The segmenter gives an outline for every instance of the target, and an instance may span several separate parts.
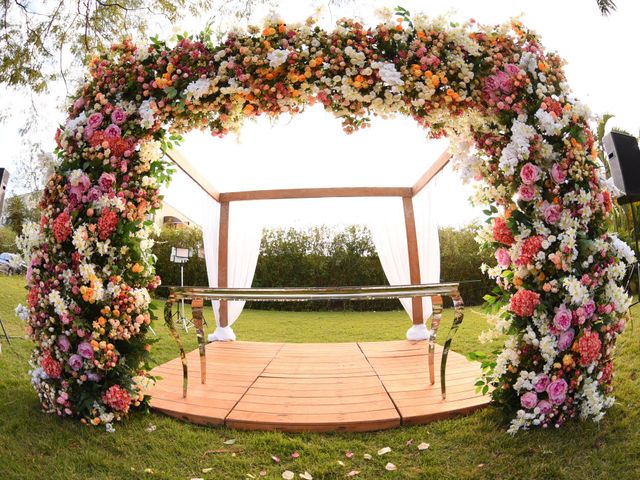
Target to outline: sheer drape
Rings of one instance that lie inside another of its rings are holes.
[[[375,246],[387,279],[391,285],[406,285],[411,283],[403,202],[401,198],[394,198],[386,201],[384,207],[377,209],[369,224]],[[433,214],[434,186],[432,182],[413,198],[413,205],[419,254],[421,283],[434,283],[439,281],[440,273],[440,253],[438,233],[438,228]],[[432,306],[430,298],[423,298],[423,324],[432,312]],[[408,315],[412,318],[412,302],[410,298],[405,298],[400,301]]]

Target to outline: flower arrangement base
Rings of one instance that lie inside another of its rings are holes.
[[[237,341],[233,342],[215,342],[207,345],[208,378],[204,384],[197,381],[190,382],[187,397],[182,399],[182,370],[179,357],[156,368],[152,373],[162,377],[150,390],[152,409],[192,423],[214,425],[225,424],[232,428],[247,430],[312,431],[371,431],[418,424],[471,412],[488,405],[490,397],[476,394],[474,384],[480,373],[480,365],[454,352],[449,352],[447,379],[447,400],[442,400],[438,378],[433,386],[429,383],[427,349],[424,342],[397,341],[326,344],[288,344]],[[188,365],[196,372],[199,367],[198,350],[187,354]],[[442,348],[437,346],[436,357],[441,354]]]

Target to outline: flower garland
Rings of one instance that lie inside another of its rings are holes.
[[[151,343],[145,337],[151,320],[149,291],[159,284],[153,264],[150,216],[161,204],[157,186],[169,176],[160,151],[175,134],[203,127],[218,137],[239,129],[244,121],[260,115],[294,114],[317,101],[342,121],[347,133],[367,126],[371,116],[409,115],[433,137],[451,136],[456,165],[464,179],[480,179],[476,201],[490,205],[490,218],[479,239],[496,252],[497,265],[486,269],[499,285],[490,302],[496,305],[495,332],[509,335],[504,348],[484,378],[495,399],[515,411],[511,431],[536,425],[559,426],[574,415],[599,420],[611,402],[612,352],[630,301],[619,285],[632,254],[628,247],[606,231],[606,219],[612,205],[596,157],[587,109],[570,97],[560,58],[543,50],[536,35],[517,22],[492,28],[471,22],[455,27],[446,20],[402,15],[370,29],[353,20],[340,20],[332,32],[312,24],[290,25],[272,17],[263,28],[231,33],[217,45],[206,35],[179,38],[174,47],[157,40],[143,48],[126,40],[90,61],[90,78],[77,94],[66,123],[56,132],[60,165],[45,187],[39,231],[28,235],[34,253],[28,273],[28,330],[36,345],[33,354],[33,383],[45,410],[112,429],[112,423],[147,401],[140,393]]]

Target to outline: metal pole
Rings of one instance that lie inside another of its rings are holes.
[[[634,235],[636,251],[636,255],[640,257],[639,236],[638,223],[636,215],[636,211],[632,202],[630,207],[632,214]],[[634,302],[632,306],[640,302],[640,258],[637,257],[636,265],[632,268],[636,269],[638,277],[638,301]]]
[[[4,335],[9,345],[11,343],[10,341],[10,337],[7,332],[3,322],[1,318],[0,321],[0,326],[2,329]]]
[[[185,314],[185,302],[184,298],[182,299],[181,300],[181,320],[185,331],[188,331],[188,327]],[[180,264],[181,274],[181,287],[185,287],[184,286],[183,263]]]

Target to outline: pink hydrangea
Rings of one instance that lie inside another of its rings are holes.
[[[540,302],[540,296],[538,293],[524,289],[520,289],[510,298],[510,311],[521,317],[531,317],[534,313],[536,308]]]
[[[537,166],[532,163],[528,162],[521,169],[520,173],[520,177],[524,184],[531,185],[535,183],[540,177],[540,170]]]
[[[46,374],[51,378],[59,378],[62,372],[62,365],[58,362],[52,358],[51,353],[45,350],[40,360],[40,364]]]
[[[104,403],[115,411],[124,413],[128,412],[131,402],[131,398],[128,391],[116,384],[112,386],[103,394],[102,398]]]
[[[501,217],[497,217],[494,221],[492,232],[495,240],[498,242],[508,246],[511,246],[515,241],[514,237],[511,231],[507,225],[505,219]]]
[[[63,211],[53,222],[52,227],[52,231],[55,238],[58,243],[64,242],[72,234],[72,230],[69,213],[67,211]]]
[[[519,266],[526,266],[533,263],[535,257],[541,249],[543,237],[538,235],[536,236],[528,237],[523,243],[520,250],[520,254],[515,263]]]
[[[587,331],[580,337],[576,343],[575,348],[580,355],[578,363],[582,366],[587,366],[600,358],[602,345],[599,334],[593,331]]]

